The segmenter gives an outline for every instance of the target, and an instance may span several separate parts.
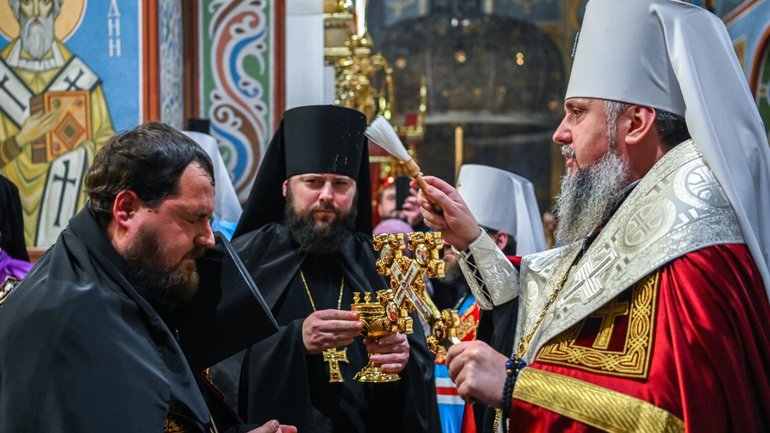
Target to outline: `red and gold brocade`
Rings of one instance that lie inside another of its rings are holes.
[[[648,402],[671,415],[670,419],[682,421],[686,432],[770,432],[770,308],[761,278],[745,244],[730,244],[707,247],[674,260],[618,296],[613,303],[611,334],[597,345],[600,330],[610,328],[600,315],[592,315],[543,346],[529,368],[577,379],[576,384],[587,383],[631,397],[627,400],[600,400],[590,386],[574,394],[577,401],[558,402],[564,395],[553,381],[550,394],[554,403],[552,410],[518,399],[519,391],[527,389],[527,375],[522,374],[514,395],[510,417],[511,432],[577,432],[602,431],[601,427],[631,425],[638,431],[661,431],[634,411],[634,401]],[[539,393],[549,394],[548,374],[539,378]],[[584,418],[580,413],[589,413],[588,420],[593,426],[574,418]],[[668,431],[681,431],[682,426],[673,422]],[[572,413],[570,407],[579,408]]]

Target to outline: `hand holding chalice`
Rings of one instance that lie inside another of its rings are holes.
[[[361,300],[361,292],[354,292],[354,299],[350,309],[359,315],[359,319],[363,326],[362,333],[367,338],[376,340],[400,332],[411,332],[412,328],[411,318],[401,318],[397,306],[392,299],[392,291],[377,291],[377,300],[372,301],[370,292],[365,292],[363,302]],[[394,373],[386,373],[370,359],[367,365],[353,377],[358,382],[378,383],[391,382],[399,380],[399,376]]]

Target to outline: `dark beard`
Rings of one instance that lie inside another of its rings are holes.
[[[295,212],[291,204],[291,192],[287,196],[287,204],[285,210],[286,224],[292,238],[299,246],[300,251],[317,254],[330,254],[340,251],[354,231],[357,212],[355,200],[349,212],[345,213],[336,208],[332,209],[336,216],[333,221],[323,226],[317,227],[312,215],[312,209],[303,215]]]
[[[181,263],[175,266],[165,266],[159,265],[165,258],[159,242],[160,237],[156,232],[145,228],[139,232],[136,238],[123,253],[126,279],[156,306],[168,311],[172,311],[190,301],[197,292],[198,288],[199,278],[197,271],[186,269]],[[185,257],[198,258],[204,253],[205,247],[194,247]]]
[[[451,283],[463,276],[462,275],[459,263],[455,260],[452,261],[445,261],[445,265],[444,272],[445,276],[439,279],[442,281]]]

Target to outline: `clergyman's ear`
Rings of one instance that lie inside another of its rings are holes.
[[[288,179],[285,179],[282,185],[282,191],[283,197],[285,197],[287,196],[288,188]]]
[[[119,227],[126,228],[131,224],[133,218],[138,211],[142,203],[141,200],[135,192],[130,190],[125,190],[118,193],[113,204],[112,213],[114,221]]]
[[[507,244],[509,235],[506,233],[502,231],[498,231],[492,238],[500,250],[503,250]]]
[[[626,143],[630,145],[638,144],[647,137],[654,128],[656,116],[656,112],[654,108],[638,105],[634,105],[627,110],[626,114],[628,117],[628,130],[626,136]]]

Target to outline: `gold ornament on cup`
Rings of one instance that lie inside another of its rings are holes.
[[[389,289],[377,292],[377,301],[372,301],[370,292],[364,292],[363,303],[360,298],[361,292],[355,292],[351,309],[359,315],[359,320],[363,324],[362,335],[375,340],[398,332],[407,333],[412,333],[412,325],[411,318],[401,318],[398,309],[392,298],[392,293]],[[399,381],[399,374],[383,372],[380,366],[370,360],[366,366],[354,376],[355,381],[371,383],[381,383]]]

